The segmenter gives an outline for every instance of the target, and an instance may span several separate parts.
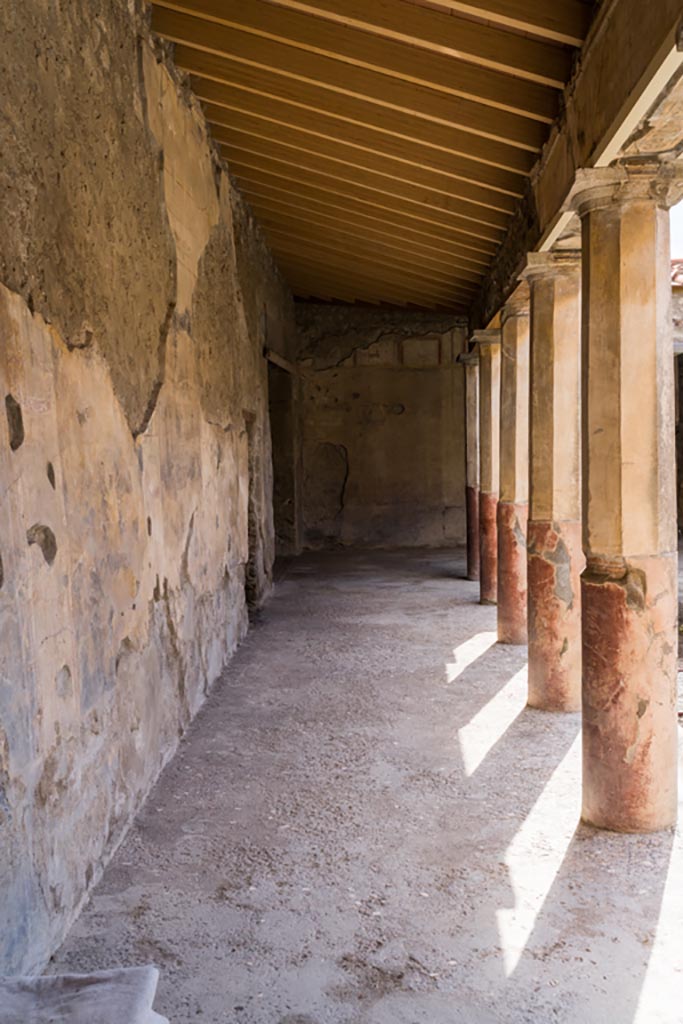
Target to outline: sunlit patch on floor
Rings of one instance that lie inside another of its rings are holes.
[[[493,630],[476,634],[454,649],[454,661],[446,664],[447,681],[451,683],[457,678],[472,664],[496,643],[497,635]]]
[[[565,756],[554,771],[543,790],[507,849],[505,857],[515,898],[514,908],[499,908],[496,914],[506,977],[510,976],[515,970],[531,934],[536,920],[560,868],[579,820],[580,812],[580,735],[577,736]]]
[[[458,731],[459,744],[466,775],[470,776],[474,773],[490,751],[507,730],[526,705],[527,695],[527,667],[523,666],[503,687],[467,724]]]
[[[672,1007],[680,1008],[683,989],[683,958],[681,954],[681,924],[683,920],[683,836],[682,827],[679,823],[672,846],[670,863],[661,903],[661,911],[652,943],[648,965],[640,993],[634,1024],[670,1024]],[[679,760],[679,791],[683,793],[683,765]],[[676,1020],[683,1019],[683,1012]]]

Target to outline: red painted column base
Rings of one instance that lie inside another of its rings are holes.
[[[467,486],[466,491],[467,552],[467,580],[480,580],[480,552],[479,529],[479,487]]]
[[[528,508],[527,503],[516,503],[499,501],[497,511],[498,547],[498,583],[497,592],[498,614],[498,642],[522,646],[527,643],[527,578],[526,539]]]
[[[498,495],[494,493],[488,493],[481,491],[479,502],[480,576],[480,604],[496,604],[497,598],[497,521],[496,512],[498,501]]]
[[[528,547],[527,560],[529,659],[528,666],[528,702],[531,707],[549,711],[578,711],[581,707],[581,624],[580,577],[585,561],[582,549],[582,529],[580,521],[529,521],[527,540]]]
[[[675,824],[677,807],[677,729],[676,700],[677,652],[677,559],[675,553],[645,557],[590,559],[582,578],[583,669],[583,819],[597,827],[626,832],[649,832],[667,828]]]

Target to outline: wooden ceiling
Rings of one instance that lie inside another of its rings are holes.
[[[585,40],[593,8],[585,0],[153,0],[152,28],[175,45],[175,63],[188,74],[232,173],[264,229],[273,253],[298,297],[467,310],[507,229],[515,204],[558,111],[559,96],[570,74],[573,50]]]

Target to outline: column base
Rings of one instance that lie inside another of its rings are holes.
[[[676,704],[677,656],[677,559],[675,553],[660,556],[604,559],[591,558],[581,578],[583,643],[583,820],[597,827],[622,832],[648,832],[666,829],[675,824],[677,809],[677,727]]]
[[[498,494],[480,492],[479,501],[480,579],[480,604],[496,605],[497,600],[497,514]]]
[[[528,504],[498,501],[497,513],[498,551],[498,581],[497,592],[498,614],[498,641],[505,644],[522,645],[527,644],[527,583],[526,534],[528,514]]]
[[[580,521],[530,521],[528,525],[527,544],[529,661],[528,666],[528,702],[531,707],[549,711],[573,712],[581,709],[581,628],[580,575],[585,562],[582,547],[582,527]]]
[[[466,493],[467,550],[467,579],[475,581],[480,579],[480,553],[479,530],[479,508],[480,504],[478,487],[466,486]]]

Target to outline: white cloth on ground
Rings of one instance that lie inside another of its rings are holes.
[[[120,968],[81,975],[32,976],[0,978],[0,1024],[169,1024],[168,1020],[152,1010],[160,971],[151,966],[129,968]]]

